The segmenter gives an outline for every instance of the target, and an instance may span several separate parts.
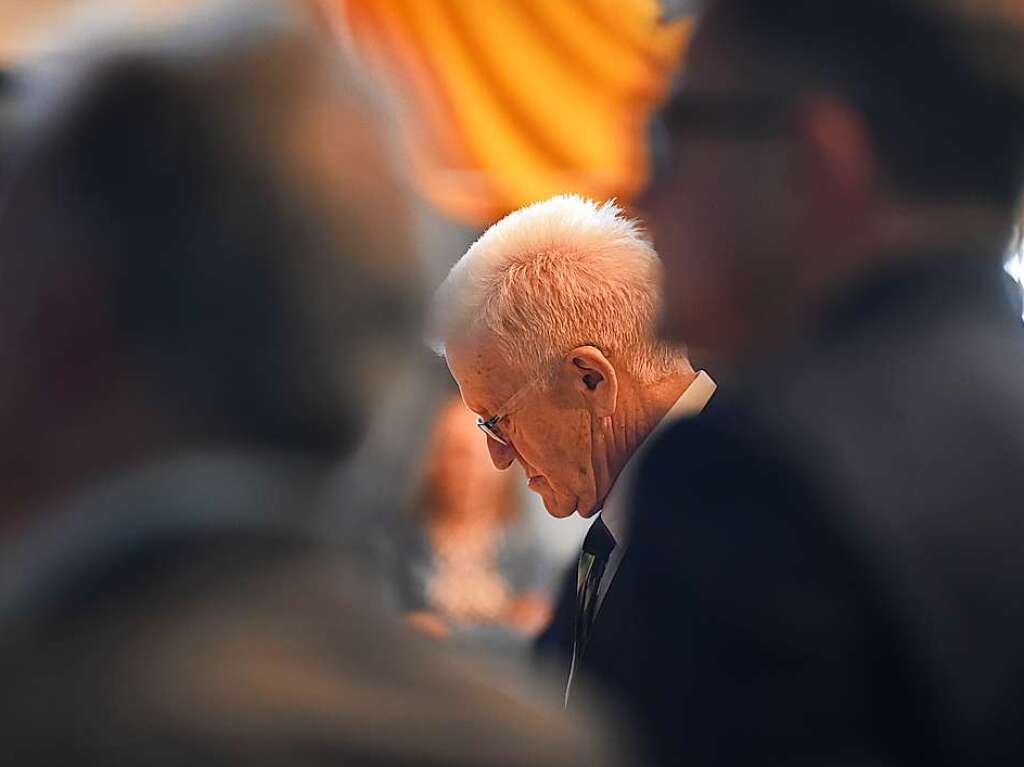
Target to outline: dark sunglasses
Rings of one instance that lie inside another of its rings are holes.
[[[648,140],[652,163],[652,181],[663,177],[671,166],[676,148],[680,143],[689,139],[703,139],[713,141],[737,141],[746,142],[776,140],[787,137],[792,121],[793,101],[784,97],[760,94],[723,93],[680,91],[669,100],[650,123]]]
[[[791,123],[793,104],[790,99],[766,94],[721,93],[682,91],[675,94],[660,112],[660,121],[670,136],[693,137],[727,140],[756,140],[773,139],[785,135]]]

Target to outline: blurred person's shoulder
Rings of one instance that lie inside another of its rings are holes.
[[[1011,551],[1019,544],[1017,499],[1024,495],[1024,389],[1024,327],[1008,300],[998,263],[958,258],[944,263],[930,259],[850,286],[816,330],[746,373],[741,386],[725,387],[706,414],[674,426],[658,439],[640,477],[636,536],[658,546],[702,533],[742,536],[752,520],[811,531],[840,545],[852,558],[885,572],[898,573],[903,588],[926,591],[973,550],[1004,551],[963,577],[963,586],[991,592],[995,584],[1010,582]]]
[[[616,764],[606,739],[567,717],[540,692],[535,696],[415,635],[374,607],[374,585],[331,550],[298,538],[255,529],[213,532],[192,530],[123,550],[92,568],[90,589],[76,594],[72,604],[8,625],[3,641],[4,694],[0,695],[0,712],[11,729],[5,745],[26,764],[51,764],[74,757],[83,764],[109,763],[115,757],[152,764],[302,764],[296,754],[308,754],[311,764],[328,757],[349,764],[472,764],[477,765]]]
[[[5,692],[0,698],[6,724],[15,728],[6,742],[24,764],[49,764],[73,757],[86,764],[108,763],[114,756],[148,764],[300,764],[334,758],[345,764],[559,765],[616,764],[610,745],[549,703],[510,691],[479,668],[404,630],[368,606],[368,587],[329,557],[274,553],[254,556],[252,547],[223,541],[193,551],[205,559],[202,568],[183,567],[132,600],[99,599],[87,614],[10,634],[5,640]]]
[[[790,444],[801,460],[827,478],[845,476],[863,488],[900,487],[908,478],[897,473],[880,479],[854,473],[869,466],[910,467],[930,452],[934,467],[971,462],[963,452],[966,446],[982,449],[997,435],[1024,427],[1024,391],[1015,383],[1024,377],[1024,325],[1006,291],[1006,278],[999,263],[989,257],[926,255],[852,285],[834,301],[814,333],[771,362],[771,370],[759,379],[750,375],[742,406]],[[955,477],[929,477],[937,485]]]
[[[275,565],[252,568],[235,582],[225,582],[214,597],[193,602],[186,621],[181,621],[155,646],[147,640],[137,643],[137,688],[152,695],[152,704],[163,708],[160,719],[177,723],[198,737],[218,741],[224,732],[206,733],[207,722],[218,722],[237,735],[238,757],[288,765],[296,744],[348,764],[429,764],[474,765],[615,764],[611,753],[581,722],[569,720],[539,688],[531,698],[529,687],[418,635],[372,606],[374,585],[330,555],[281,559]],[[186,709],[166,702],[191,700]],[[154,656],[171,661],[153,664]]]
[[[884,514],[889,509],[933,503],[933,510],[954,506],[970,489],[974,474],[979,487],[1015,484],[1014,464],[1024,463],[1024,451],[1009,448],[1024,428],[1024,392],[1016,383],[1024,378],[1024,328],[1007,298],[1002,271],[992,262],[955,256],[945,260],[925,258],[851,286],[826,310],[819,325],[726,384],[701,417],[678,423],[656,439],[641,480],[642,506],[655,506],[674,494],[702,492],[754,497],[761,491],[762,505],[777,496],[764,490],[779,478],[816,499],[819,518],[830,508],[850,519]],[[996,474],[984,479],[985,466]]]
[[[1016,307],[1008,298],[1005,275],[994,259],[961,255],[926,254],[853,283],[834,296],[816,322],[801,329],[791,342],[754,360],[728,381],[701,418],[679,424],[662,441],[674,452],[689,451],[697,455],[711,452],[709,444],[692,444],[688,435],[731,435],[733,450],[740,444],[775,439],[798,445],[800,439],[846,442],[857,427],[870,431],[909,429],[906,436],[928,424],[910,415],[934,409],[946,425],[957,419],[972,419],[990,406],[1010,415],[1024,407],[1024,391],[1005,385],[1024,374],[1024,329]]]

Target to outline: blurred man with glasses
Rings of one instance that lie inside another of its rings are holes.
[[[666,336],[709,347],[730,371],[730,397],[718,396],[714,413],[672,427],[652,446],[638,476],[632,544],[645,552],[625,597],[659,604],[646,631],[648,667],[627,682],[624,700],[643,715],[664,764],[708,765],[821,764],[984,765],[1021,763],[1024,753],[1024,581],[1021,500],[1024,496],[1024,337],[1001,270],[1024,177],[1024,12],[1020,4],[990,0],[859,0],[855,2],[720,0],[708,3],[688,53],[680,89],[665,111],[666,161],[647,201],[667,276]]]

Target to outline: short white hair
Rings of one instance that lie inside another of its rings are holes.
[[[511,363],[529,372],[543,374],[568,351],[579,346],[593,345],[643,383],[655,383],[682,369],[685,358],[684,350],[656,341],[654,331],[661,304],[661,262],[639,223],[627,217],[613,201],[600,204],[576,195],[563,195],[519,209],[493,225],[477,240],[451,270],[435,297],[434,349],[443,356],[446,342],[487,330]]]

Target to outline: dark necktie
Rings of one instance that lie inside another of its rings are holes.
[[[573,650],[570,670],[566,690],[565,703],[568,704],[574,678],[580,667],[588,644],[599,600],[600,583],[611,553],[616,544],[615,539],[599,516],[591,527],[584,541],[577,571],[577,596],[573,635]]]

